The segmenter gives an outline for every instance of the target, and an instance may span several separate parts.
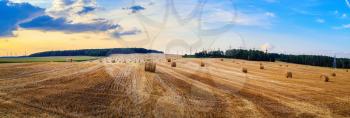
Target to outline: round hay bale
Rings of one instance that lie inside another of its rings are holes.
[[[171,59],[167,59],[167,62],[171,62]]]
[[[151,72],[155,73],[156,69],[156,63],[152,62],[146,62],[145,65],[145,71],[150,72]]]
[[[224,59],[220,59],[220,61],[224,61]]]
[[[347,68],[346,72],[349,72]]]
[[[287,72],[286,74],[286,78],[293,78],[293,73],[291,72]]]
[[[176,67],[176,62],[172,62],[171,67]]]
[[[205,63],[203,62],[201,62],[200,65],[201,67],[205,67]]]
[[[321,78],[324,79],[325,82],[329,82],[330,81],[328,76],[326,75],[321,75]]]
[[[244,73],[248,73],[248,69],[246,68],[242,68],[242,72]]]
[[[331,75],[334,77],[338,76],[337,75],[334,71]]]
[[[263,65],[260,65],[260,69],[263,70],[265,69]]]

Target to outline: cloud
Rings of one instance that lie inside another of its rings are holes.
[[[131,13],[137,13],[146,9],[142,6],[140,5],[135,5],[127,8],[126,9],[131,11]]]
[[[317,18],[316,21],[317,22],[323,24],[321,23],[325,23],[325,20],[320,18]]]
[[[13,3],[7,0],[3,0],[1,1],[0,2],[0,11],[2,11],[1,15],[0,16],[0,37],[7,36],[11,36],[13,35],[12,32],[13,31],[17,29],[17,24],[31,18],[41,14],[43,14],[44,10],[40,8],[33,6],[27,3]]]
[[[346,3],[349,8],[350,8],[350,4],[349,0],[345,0]]]
[[[93,11],[97,8],[93,7],[83,7],[81,11],[77,12],[77,13],[81,15],[81,14],[85,14]]]
[[[49,30],[49,31],[56,30],[73,32],[77,32],[94,31],[105,31],[118,28],[119,27],[121,26],[114,24],[112,24],[108,23],[108,21],[102,20],[97,19],[95,23],[75,23],[73,24],[68,22],[66,19],[62,18],[55,18],[45,15],[36,18],[28,22],[20,24],[20,27],[30,29]]]
[[[29,3],[36,6],[39,5],[48,4],[53,1],[49,0],[10,0],[11,2],[16,3]]]
[[[341,26],[345,29],[350,29],[350,24],[346,24],[346,25]]]
[[[277,2],[277,0],[264,0],[269,3],[273,3]]]
[[[113,37],[118,38],[122,38],[120,37],[125,36],[136,35],[142,33],[142,31],[136,28],[133,28],[133,29],[122,31],[117,31],[112,33]]]
[[[124,31],[120,29],[124,29],[118,24],[113,23],[105,18],[98,17],[95,12],[98,8],[95,0],[54,0],[51,7],[45,10],[45,15],[40,16],[32,19],[26,22],[19,24],[20,27],[26,29],[30,29],[50,31],[60,31],[72,33],[77,32],[90,32],[88,31],[97,32],[106,32],[112,35],[117,35],[121,36],[137,34],[130,31]]]
[[[336,27],[333,27],[333,29],[337,30],[346,29],[350,29],[350,24],[344,24],[344,25]]]
[[[96,0],[55,0],[52,2],[52,6],[46,10],[47,15],[48,15],[55,18],[64,18],[68,21],[74,23],[90,23],[95,21],[93,20],[99,17],[92,13],[98,9],[97,5]]]
[[[344,12],[341,16],[341,18],[344,18],[342,19],[347,18],[347,14],[345,13]]]
[[[274,13],[270,12],[266,12],[265,15],[269,17],[275,17],[276,15]]]

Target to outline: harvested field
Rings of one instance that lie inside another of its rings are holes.
[[[222,61],[218,59],[184,59],[177,56],[161,55],[113,55],[113,56],[90,62],[54,63],[56,62],[42,63],[0,64],[0,117],[255,117],[350,117],[350,74],[344,70],[334,70],[330,68],[325,68],[291,64],[286,67],[287,63],[275,62],[264,62],[265,71],[260,69],[260,62],[226,59]],[[148,59],[157,63],[156,73],[145,72],[145,63]],[[176,68],[169,66],[167,58],[176,59]],[[319,77],[325,73],[329,73],[329,83]],[[293,72],[293,79],[286,79],[285,72]],[[242,73],[242,67],[247,68],[250,73]],[[204,68],[200,66],[201,61],[206,64]],[[331,76],[334,71],[337,76]]]

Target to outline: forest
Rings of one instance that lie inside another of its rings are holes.
[[[318,55],[300,55],[284,54],[272,53],[264,52],[259,50],[255,50],[233,49],[229,49],[231,50],[222,51],[218,50],[210,51],[203,51],[199,52],[194,55],[185,55],[185,57],[206,58],[228,58],[241,59],[255,61],[268,61],[272,62],[279,61],[298,64],[317,66],[325,67],[344,68],[350,68],[350,59],[344,58],[337,58],[328,56]]]
[[[112,48],[110,49],[91,49],[73,50],[54,51],[50,51],[35,53],[28,56],[31,57],[39,57],[58,56],[108,56],[114,54],[124,54],[145,53],[143,54],[150,53],[163,53],[163,52],[155,50],[151,50],[142,48]]]

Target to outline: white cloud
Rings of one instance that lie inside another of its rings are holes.
[[[350,24],[344,24],[344,25],[336,27],[334,27],[332,28],[338,30],[343,29],[350,29]]]
[[[273,3],[277,2],[277,0],[264,0],[269,3]]]
[[[346,25],[341,26],[346,29],[349,29],[350,28],[350,24],[346,24]]]
[[[341,16],[341,18],[347,18],[347,14],[345,13],[344,12]]]
[[[340,11],[336,10],[333,12],[335,15],[339,14],[339,12]]]
[[[11,2],[18,3],[29,3],[35,5],[43,4],[47,4],[53,1],[51,0],[10,0]]]
[[[266,12],[265,15],[271,17],[275,17],[276,15],[274,13],[270,12]]]
[[[325,23],[325,20],[320,18],[318,18],[317,17],[316,22],[321,23]]]
[[[52,6],[45,11],[52,17],[57,18],[64,18],[73,23],[91,23],[95,22],[96,21],[94,20],[99,18],[94,14],[90,13],[97,9],[97,5],[96,0],[55,0],[52,2]]]

